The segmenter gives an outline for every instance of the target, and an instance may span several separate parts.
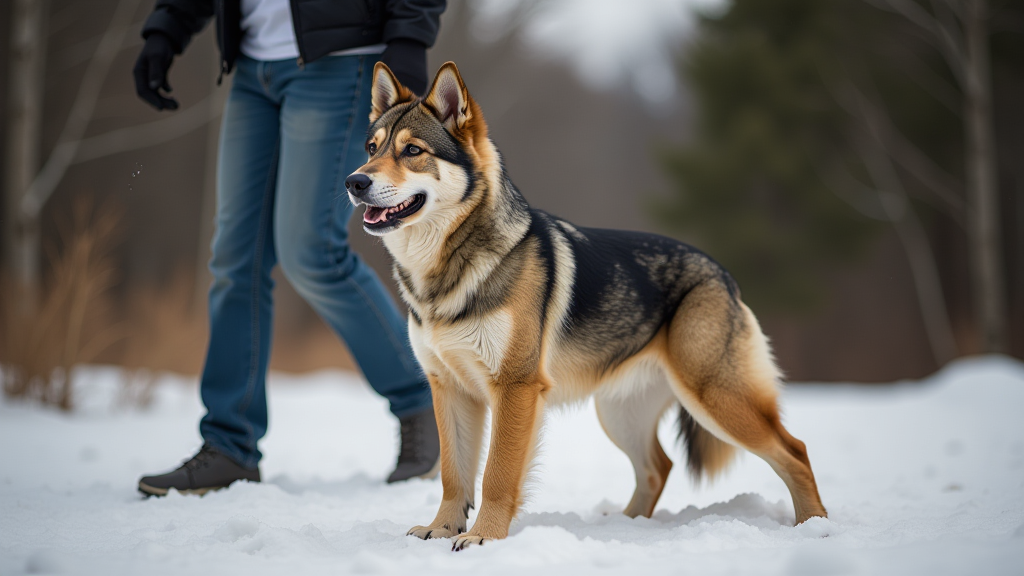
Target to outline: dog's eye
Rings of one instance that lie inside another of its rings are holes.
[[[377,146],[375,143],[371,142],[367,145],[367,150],[370,155],[371,155],[375,154],[377,150]]]
[[[414,156],[418,155],[422,153],[422,149],[414,145],[406,145],[405,152],[408,156]]]

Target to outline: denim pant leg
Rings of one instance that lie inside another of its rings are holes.
[[[336,333],[345,341],[373,389],[390,400],[392,413],[400,417],[427,409],[431,406],[430,390],[410,347],[406,323],[377,275],[349,247],[347,225],[353,208],[344,189],[344,179],[366,161],[365,142],[370,106],[370,89],[375,58],[364,56],[333,56],[313,61],[300,70],[291,62],[282,62],[278,79],[282,81],[281,142],[275,221],[277,252],[285,276]]]
[[[279,141],[279,107],[267,97],[259,75],[264,71],[256,61],[243,59],[239,62],[223,117],[218,165],[216,226],[210,268],[214,278],[209,297],[210,339],[200,390],[207,412],[199,426],[204,440],[244,466],[253,468],[261,458],[256,443],[267,431],[267,412],[265,382],[272,332],[272,269],[276,261],[272,226]]]

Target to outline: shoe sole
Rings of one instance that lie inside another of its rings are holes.
[[[143,482],[139,482],[138,490],[148,496],[155,496],[160,497],[165,496],[169,493],[170,489],[154,487]],[[227,487],[225,486],[220,486],[216,487],[209,487],[193,489],[177,490],[180,494],[187,495],[193,495],[202,496],[209,492],[220,490]]]

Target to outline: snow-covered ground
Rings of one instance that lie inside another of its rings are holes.
[[[765,463],[747,454],[715,486],[692,487],[678,463],[653,518],[631,520],[618,513],[633,492],[633,475],[628,461],[601,432],[591,404],[550,415],[528,505],[506,540],[452,554],[447,540],[421,541],[404,535],[408,527],[431,520],[441,495],[440,481],[416,481],[391,487],[382,483],[395,456],[397,427],[384,405],[357,377],[339,372],[296,377],[273,374],[270,387],[271,429],[264,442],[263,484],[242,484],[202,498],[178,496],[144,500],[134,491],[138,475],[170,468],[198,447],[197,422],[201,412],[194,383],[169,378],[159,386],[154,407],[144,411],[115,408],[116,373],[98,368],[80,371],[78,386],[87,402],[71,416],[8,401],[0,402],[0,574],[49,573],[116,575],[193,574],[559,574],[894,574],[1024,574],[1024,364],[1003,357],[960,360],[929,380],[888,386],[790,386],[782,397],[788,429],[806,442],[830,519],[814,519],[796,528],[786,487]],[[681,461],[668,420],[661,433],[668,452]]]

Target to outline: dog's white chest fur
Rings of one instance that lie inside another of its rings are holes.
[[[472,385],[487,397],[490,383],[494,382],[500,371],[511,341],[513,330],[513,317],[508,311],[500,310],[478,317],[472,317],[453,323],[440,323],[424,322],[420,327],[410,322],[410,339],[417,357],[427,370],[442,370],[450,372],[464,385]]]

